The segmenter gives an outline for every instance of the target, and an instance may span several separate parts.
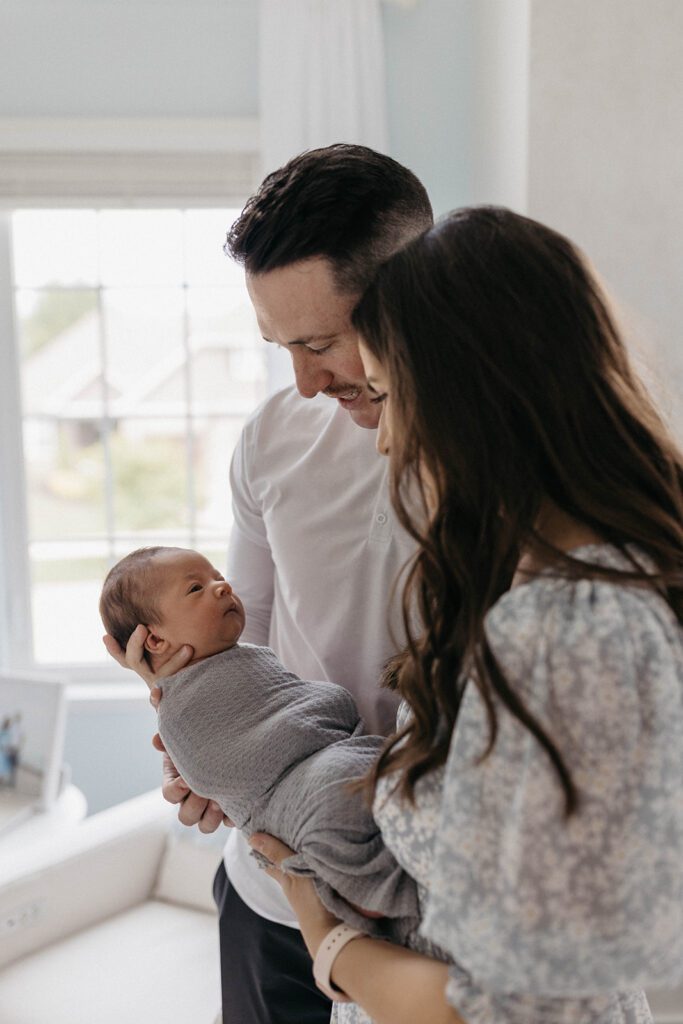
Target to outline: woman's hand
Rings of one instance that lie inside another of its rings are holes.
[[[103,638],[103,642],[109,654],[124,668],[132,669],[143,679],[150,689],[154,687],[157,679],[171,676],[185,667],[192,658],[194,652],[191,646],[185,645],[178,650],[158,671],[154,672],[145,657],[145,642],[149,632],[145,625],[139,624],[131,635],[124,652],[114,637],[106,633]]]
[[[413,1024],[418,1020],[438,1024],[464,1024],[461,1017],[446,1004],[444,993],[448,970],[445,964],[382,940],[363,937],[348,943],[337,956],[332,969],[332,982],[362,1007],[377,1024]],[[340,922],[322,905],[311,878],[289,875],[280,870],[281,862],[294,852],[278,839],[258,832],[248,842],[274,865],[266,872],[281,885],[299,921],[302,934],[313,960],[328,932]]]
[[[312,958],[314,958],[321,943],[330,930],[340,923],[324,906],[318,896],[312,879],[285,873],[280,868],[281,863],[294,852],[277,838],[257,832],[249,840],[250,845],[274,865],[265,871],[280,884],[298,919],[303,937]]]

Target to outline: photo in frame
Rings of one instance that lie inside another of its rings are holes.
[[[66,712],[65,699],[65,684],[54,678],[33,673],[9,670],[0,673],[0,835],[36,812],[50,810],[59,793],[62,770]]]

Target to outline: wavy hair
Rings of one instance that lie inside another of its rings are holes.
[[[324,257],[330,261],[337,286],[342,293],[360,294],[379,265],[410,239],[432,225],[433,215],[427,192],[416,176],[392,158],[361,145],[339,143],[301,153],[266,177],[228,233],[224,251],[244,267],[248,274],[262,274],[311,257]]]
[[[634,371],[604,296],[582,256],[565,237],[534,221],[501,208],[483,207],[458,210],[384,263],[356,309],[353,319],[366,347],[385,368],[391,393],[391,497],[401,523],[419,544],[402,596],[408,648],[388,666],[384,680],[407,700],[414,714],[407,725],[388,741],[367,785],[373,790],[379,777],[400,770],[400,791],[412,800],[417,780],[445,762],[466,679],[471,679],[483,698],[490,730],[484,758],[496,742],[499,706],[503,706],[529,730],[546,751],[564,788],[566,814],[576,811],[579,797],[560,749],[505,676],[485,637],[486,613],[509,587],[522,551],[534,545],[560,576],[612,579],[655,587],[683,620],[683,463],[678,449]],[[544,540],[534,527],[545,498],[594,531],[628,557],[630,569],[622,571],[580,561]],[[640,563],[637,552],[648,555],[656,569]]]

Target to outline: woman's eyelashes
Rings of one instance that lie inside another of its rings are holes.
[[[374,397],[370,399],[372,404],[381,404],[386,400],[388,396],[386,392],[384,393],[378,394]],[[371,392],[375,389],[370,388]]]

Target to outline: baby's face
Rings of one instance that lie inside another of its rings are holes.
[[[194,649],[193,662],[228,649],[237,643],[245,624],[245,614],[242,604],[222,575],[199,552],[179,550],[159,555],[156,568],[157,604],[160,622],[149,625],[152,632],[168,644],[165,653],[171,653],[187,643]]]

